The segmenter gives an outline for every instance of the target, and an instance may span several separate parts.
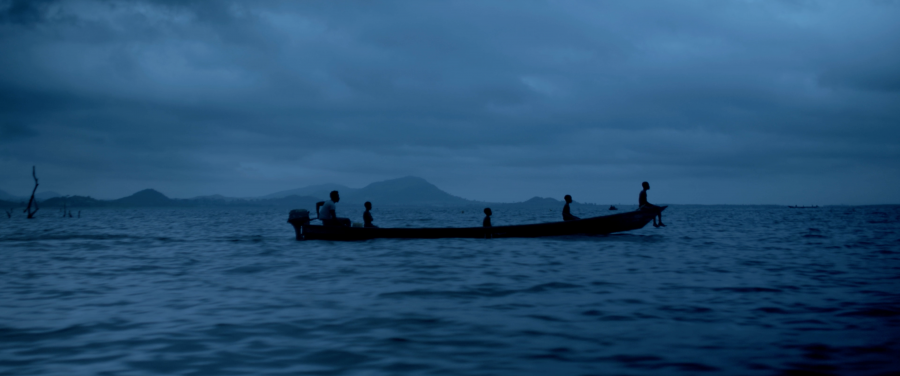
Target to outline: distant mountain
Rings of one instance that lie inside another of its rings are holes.
[[[71,208],[80,207],[223,207],[249,207],[271,206],[297,208],[314,208],[315,203],[322,200],[316,197],[291,195],[286,197],[274,199],[248,199],[227,197],[219,195],[201,196],[190,199],[171,199],[154,189],[147,189],[126,197],[114,200],[98,200],[90,197],[78,196],[62,196],[42,201],[40,205],[46,207],[60,207],[67,206]]]
[[[160,192],[153,189],[145,189],[129,196],[114,200],[100,200],[84,196],[60,196],[39,200],[42,207],[61,207],[66,206],[70,208],[107,207],[274,207],[290,209],[298,208],[313,209],[316,202],[326,200],[330,191],[337,190],[341,192],[341,204],[358,205],[370,200],[375,206],[388,205],[468,206],[473,205],[480,206],[488,203],[469,200],[452,195],[419,177],[408,176],[399,178],[372,183],[362,188],[351,188],[337,184],[323,184],[279,192],[253,199],[227,197],[220,195],[199,196],[189,199],[172,199]],[[526,201],[517,203],[492,203],[492,205],[562,208],[564,202],[552,198],[534,197]],[[0,205],[13,206],[22,206],[21,202],[28,200],[13,196],[17,200],[7,200],[0,196]],[[43,194],[57,195],[54,191]]]
[[[247,201],[244,199],[238,198],[228,197],[218,194],[213,195],[199,196],[189,199],[184,201],[192,201],[210,203],[227,203]]]
[[[22,198],[18,196],[14,196],[2,190],[0,190],[0,200],[7,201],[18,201]]]
[[[0,213],[1,211],[13,208],[18,208],[24,206],[24,204],[19,201],[15,201],[5,200],[0,199]]]
[[[153,189],[145,189],[130,196],[110,201],[110,204],[114,206],[170,206],[177,205],[177,202],[169,198],[163,194]]]
[[[353,203],[362,203],[370,200],[373,204],[394,205],[464,205],[472,203],[472,201],[455,196],[441,190],[424,179],[417,177],[406,177],[373,183],[361,189],[342,194],[342,202]]]
[[[320,201],[328,199],[330,192],[336,190],[340,192],[342,204],[360,204],[366,201],[370,201],[375,205],[466,205],[474,202],[456,196],[450,195],[424,179],[417,177],[410,176],[373,183],[361,188],[352,188],[337,184],[322,184],[278,192],[261,197],[261,199],[275,199],[295,195],[316,198]]]
[[[346,194],[359,190],[338,184],[327,183],[289,190],[281,191],[260,197],[260,199],[273,199],[284,198],[290,196],[307,196],[318,197],[322,200],[328,198],[330,192],[336,190],[342,194]]]
[[[316,202],[322,201],[322,199],[310,196],[305,196],[291,195],[286,197],[261,200],[245,201],[247,205],[260,206],[274,206],[295,209],[305,208],[309,210],[314,210]]]
[[[56,197],[61,197],[62,195],[56,192],[52,191],[40,191],[36,193],[35,194],[35,198],[39,200],[45,200]],[[30,198],[30,196],[27,198],[26,199]]]
[[[60,196],[54,192],[44,192],[47,198],[40,198],[40,205],[52,207],[155,207],[259,206],[270,206],[313,209],[316,202],[326,200],[332,190],[338,190],[341,194],[341,204],[360,204],[368,200],[377,205],[469,205],[478,203],[448,194],[422,178],[409,176],[401,178],[372,183],[362,188],[352,188],[338,184],[322,184],[278,192],[253,199],[227,197],[220,195],[199,196],[189,199],[172,199],[153,189],[146,189],[129,196],[114,200],[100,200],[83,196]]]
[[[26,201],[30,199],[30,191],[28,196],[16,196],[12,195],[7,192],[0,190],[0,200],[9,201]],[[35,198],[39,200],[44,200],[52,198],[61,196],[59,193],[51,191],[39,191],[35,193]]]
[[[564,205],[564,201],[558,200],[552,198],[538,197],[537,196],[530,199],[520,203],[516,203],[516,204],[532,206],[548,206],[561,207]]]
[[[518,208],[522,209],[529,208],[548,208],[556,210],[561,210],[566,203],[562,200],[558,200],[553,198],[541,197],[537,197],[537,196],[522,202],[504,203],[484,203],[496,208]],[[597,207],[597,204],[573,201],[574,208]]]
[[[40,205],[44,207],[61,207],[65,206],[70,207],[99,207],[110,206],[108,201],[99,200],[86,196],[60,196],[47,199],[48,200],[39,201]]]

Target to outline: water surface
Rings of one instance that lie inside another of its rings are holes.
[[[606,236],[517,239],[376,240],[361,242],[295,241],[284,209],[83,209],[81,218],[60,218],[50,209],[42,210],[35,219],[0,219],[0,375],[279,375],[303,373],[352,375],[411,374],[606,374],[879,375],[900,371],[900,207],[833,207],[800,210],[777,207],[674,206],[665,211],[668,226]],[[481,223],[480,208],[375,208],[375,221],[382,226],[469,226]],[[494,225],[555,221],[560,212],[547,209],[494,209]],[[609,213],[576,206],[572,211],[581,216]]]

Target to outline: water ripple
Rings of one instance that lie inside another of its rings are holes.
[[[287,210],[249,209],[83,210],[79,219],[41,217],[31,220],[12,218],[0,225],[0,375],[219,375],[566,374],[879,375],[900,373],[900,220],[900,207],[832,207],[800,211],[781,207],[673,206],[667,211],[668,228],[648,228],[624,234],[533,239],[376,240],[360,242],[297,242],[285,221]],[[480,223],[479,210],[443,208],[400,209],[378,208],[377,219],[382,226],[450,225],[461,226]],[[496,224],[556,220],[557,210],[495,210]],[[590,209],[582,215],[606,214],[606,210]]]

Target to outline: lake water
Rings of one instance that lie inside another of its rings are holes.
[[[362,242],[297,241],[286,221],[289,209],[83,209],[81,218],[62,218],[52,209],[43,209],[34,220],[0,218],[0,375],[285,375],[303,373],[332,375],[449,374],[494,375],[668,374],[775,375],[879,375],[900,373],[900,207],[830,207],[803,210],[780,207],[671,206],[664,215],[667,226],[605,236],[522,239],[375,240]],[[480,225],[482,208],[431,209],[376,208],[375,223],[384,226]],[[494,225],[557,220],[560,210],[494,208]],[[608,214],[603,210],[574,206],[573,213],[583,216]],[[350,209],[339,206],[339,214],[347,215]]]

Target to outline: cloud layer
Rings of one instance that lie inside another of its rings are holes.
[[[603,2],[559,1],[352,2],[98,1],[0,1],[0,188],[19,195],[30,188],[30,165],[37,165],[45,188],[67,194],[119,197],[150,186],[176,198],[215,193],[247,197],[326,181],[355,186],[389,178],[417,174],[454,194],[471,199],[502,201],[572,194],[580,201],[615,203],[635,201],[642,180],[653,182],[653,201],[676,203],[725,203],[856,204],[900,202],[900,22],[900,3],[893,1],[637,1]]]

